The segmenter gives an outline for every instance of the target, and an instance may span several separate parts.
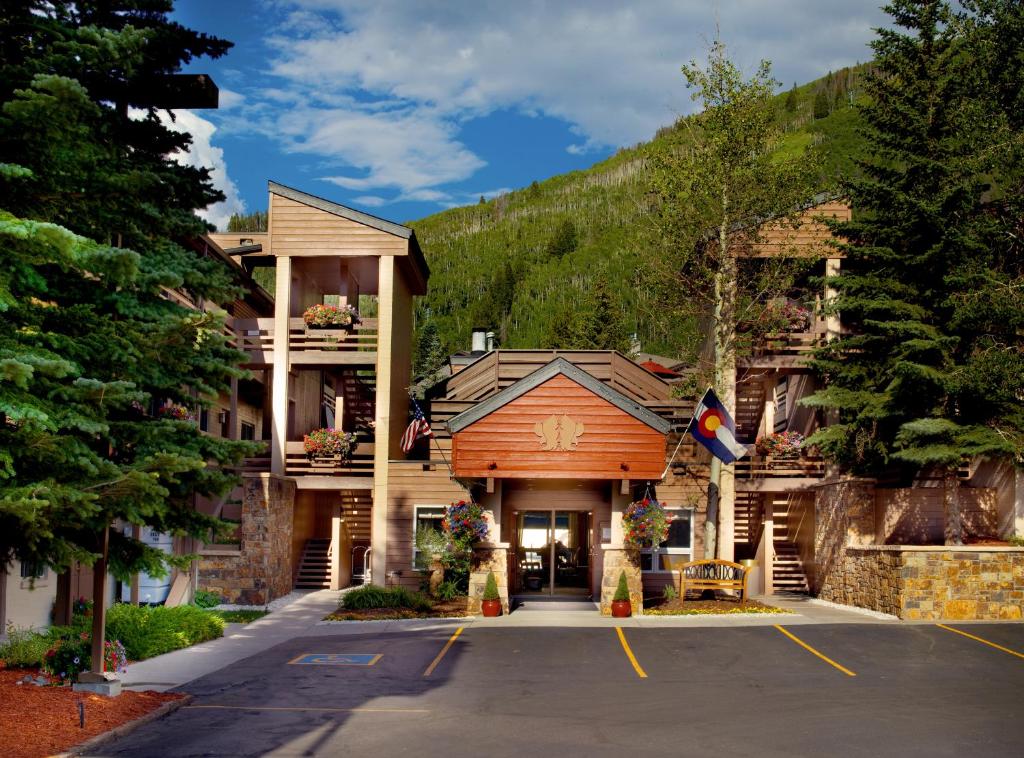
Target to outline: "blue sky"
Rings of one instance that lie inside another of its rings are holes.
[[[775,76],[787,86],[869,58],[868,40],[885,18],[873,0],[645,0],[629,3],[602,0],[303,0],[178,0],[174,16],[189,27],[231,40],[236,46],[220,61],[196,60],[188,70],[211,73],[221,90],[220,110],[177,113],[179,125],[195,136],[190,162],[213,167],[215,181],[229,199],[204,215],[219,224],[233,211],[265,209],[267,178],[398,221],[411,220],[597,162],[621,147],[649,139],[657,129],[693,109],[679,69],[683,61],[702,58],[717,27],[733,58],[748,72],[764,57],[772,61]]]

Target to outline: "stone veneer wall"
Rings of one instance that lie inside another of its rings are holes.
[[[198,567],[198,588],[218,593],[229,603],[263,605],[290,592],[293,586],[293,570],[291,548],[294,503],[296,486],[293,480],[269,473],[245,473],[243,477],[243,492],[240,531],[240,549],[236,552],[217,550],[201,556]]]
[[[633,615],[642,615],[643,609],[643,588],[638,553],[630,549],[604,547],[604,557],[601,589],[600,610],[602,615],[611,615],[611,604],[618,585],[620,572],[625,570],[630,594],[631,607]]]
[[[469,582],[468,612],[475,614],[480,614],[487,577],[490,572],[494,572],[502,605],[503,613],[507,615],[510,611],[509,604],[508,581],[508,545],[504,543],[483,543],[475,546],[472,561]]]
[[[987,620],[1024,618],[1024,548],[924,546],[848,546],[841,562],[833,568],[819,592],[820,598],[892,614],[905,619],[942,620]]]

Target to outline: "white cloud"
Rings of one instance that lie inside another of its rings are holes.
[[[377,207],[385,205],[391,202],[385,198],[377,196],[367,195],[365,196],[361,196],[354,198],[353,202],[358,205],[369,207]]]
[[[251,91],[239,117],[230,120],[230,129],[255,129],[282,142],[288,151],[314,154],[337,168],[322,178],[344,188],[363,191],[394,190],[396,200],[426,190],[438,190],[436,202],[445,204],[453,194],[439,189],[472,176],[485,162],[459,139],[464,123],[501,109],[563,119],[576,137],[565,149],[574,156],[649,139],[657,129],[694,108],[679,68],[684,61],[703,58],[717,23],[730,52],[745,70],[753,71],[761,57],[774,58],[776,77],[788,85],[870,57],[866,42],[885,18],[874,3],[850,3],[844,0],[720,0],[713,5],[695,0],[652,0],[626,5],[617,0],[522,0],[516,4],[498,0],[456,3],[440,0],[264,0],[283,13],[284,21],[267,37],[269,73],[278,79]]]
[[[234,213],[244,213],[245,205],[234,182],[229,176],[222,148],[213,146],[211,140],[217,129],[214,124],[187,110],[175,110],[175,121],[171,121],[166,112],[159,112],[160,117],[165,126],[176,131],[189,133],[192,138],[192,144],[186,153],[178,153],[173,156],[180,164],[211,169],[212,185],[225,194],[225,200],[214,204],[204,209],[197,210],[198,215],[219,229],[225,229],[230,216]]]

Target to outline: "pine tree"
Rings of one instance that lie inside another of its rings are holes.
[[[813,103],[813,115],[815,120],[823,119],[830,114],[830,100],[826,90],[823,86],[816,94]]]
[[[946,3],[935,0],[896,0],[887,6],[896,28],[881,28],[873,44],[877,69],[865,81],[870,103],[862,107],[870,147],[860,176],[849,181],[847,189],[858,213],[854,221],[835,228],[847,240],[843,273],[832,282],[839,295],[832,305],[853,333],[831,342],[814,361],[829,386],[810,398],[807,404],[832,410],[838,419],[810,439],[827,457],[857,473],[872,474],[902,470],[908,477],[923,468],[938,469],[946,481],[946,541],[957,545],[962,539],[956,470],[964,458],[982,455],[1021,459],[1024,454],[1024,308],[1018,295],[1024,276],[1018,232],[1020,228],[1021,131],[1012,111],[998,105],[986,78],[1000,64],[985,60],[981,32],[967,32]],[[993,193],[990,177],[1003,187]]]
[[[561,258],[575,250],[578,244],[578,236],[576,226],[571,218],[566,218],[557,227],[548,244],[545,251],[548,256],[554,258]]]
[[[200,257],[186,244],[207,228],[193,211],[223,198],[210,184],[208,170],[180,166],[166,156],[188,145],[189,137],[164,128],[153,108],[129,119],[130,108],[194,56],[222,54],[230,44],[190,31],[168,20],[170,3],[157,0],[93,1],[6,4],[0,14],[0,197],[0,244],[5,262],[0,274],[0,562],[15,558],[63,569],[74,560],[93,563],[109,537],[111,569],[122,578],[141,570],[159,576],[172,558],[109,528],[117,520],[180,535],[204,536],[219,523],[193,509],[194,495],[221,496],[237,481],[224,467],[255,451],[252,445],[203,436],[193,424],[151,414],[166,399],[196,409],[245,373],[237,367],[243,356],[227,344],[220,315],[183,309],[163,296],[165,288],[178,288],[213,302],[230,302],[240,291],[220,264]]]
[[[428,386],[439,380],[441,369],[447,361],[448,355],[441,340],[436,323],[430,316],[428,312],[426,321],[418,337],[413,368],[415,382],[425,382]]]
[[[794,82],[793,86],[787,93],[784,103],[784,108],[787,113],[795,113],[798,104],[797,89],[796,83]]]

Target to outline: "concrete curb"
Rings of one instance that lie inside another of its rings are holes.
[[[120,725],[108,731],[95,736],[69,749],[68,751],[51,756],[48,758],[71,758],[75,756],[79,756],[125,736],[139,728],[149,723],[165,716],[192,702],[194,696],[186,694],[183,698],[167,702],[150,712],[136,719]]]

